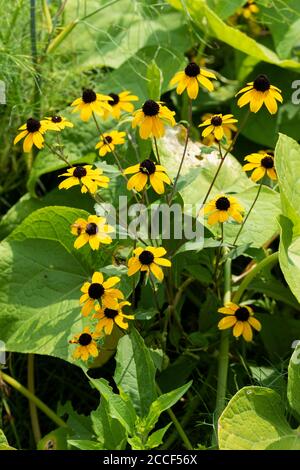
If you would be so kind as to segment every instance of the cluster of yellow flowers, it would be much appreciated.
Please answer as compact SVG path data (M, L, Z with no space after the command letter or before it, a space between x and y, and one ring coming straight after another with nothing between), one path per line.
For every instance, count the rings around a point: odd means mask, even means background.
M149 158L123 170L116 152L116 146L124 144L126 133L114 130L102 134L96 118L96 114L105 120L110 116L118 120L124 112L133 113L132 128L138 127L141 139L160 138L165 134L165 125L175 126L175 112L170 110L163 102L149 99L135 112L133 102L139 99L128 91L106 95L97 93L90 89L85 89L81 97L72 102L73 112L79 112L83 122L93 118L100 134L99 141L95 147L102 158L108 153L113 153L123 175L127 180L127 189L142 192L149 183L157 194L164 194L166 185L173 184L156 154L157 162ZM104 280L103 273L95 272L90 282L85 282L81 289L83 293L80 299L83 315L88 316L94 310L93 318L99 320L93 332L87 327L70 341L78 345L74 353L75 358L86 360L91 356L97 356L98 352L96 340L106 334L111 334L114 324L123 329L128 329L127 320L134 319L133 315L125 315L121 309L131 304L124 299L124 294L113 286L120 282L120 278L115 276ZM250 111L256 113L265 105L271 114L277 113L277 101L283 102L280 90L272 85L266 75L260 75L252 82L248 83L237 95L242 94L238 101L238 107L250 104ZM87 219L79 218L72 224L71 233L77 237L73 245L77 250L88 243L92 250L98 250L102 244L109 244L113 241L110 235L114 230L106 221L105 217L90 215ZM140 271L145 272L147 276L153 275L159 282L163 281L164 275L161 267L171 267L171 262L165 258L166 250L162 247L147 246L134 248L132 257L128 261L128 277ZM23 149L28 153L34 144L40 150L45 144L44 135L47 131L61 131L66 127L73 127L73 124L63 117L57 115L40 120L31 118L19 128L21 132L15 137L14 144L24 138ZM103 174L102 170L91 165L78 165L69 167L60 177L66 177L59 185L59 189L68 189L79 184L82 193L89 193L94 196L99 188L108 188L109 178ZM170 85L177 85L176 92L181 95L185 90L190 100L197 99L200 84L210 92L214 90L212 79L216 79L215 74L192 62L172 78ZM208 224L225 223L231 218L238 223L242 223L244 209L235 197L220 194L204 204L203 213L208 215ZM231 304L218 311L232 315L219 323L220 330L234 326L234 334L237 338L241 333L248 342L252 339L251 326L259 330L259 322L253 318L253 313L250 308ZM236 120L232 114L212 114L205 116L199 127L204 127L201 136L205 139L211 138L210 142L220 142L225 137L232 146L232 133L237 131ZM244 172L254 170L251 177L256 183L266 175L275 181L274 156L270 150L245 156ZM230 149L221 158L221 166ZM132 175L128 180L126 175Z

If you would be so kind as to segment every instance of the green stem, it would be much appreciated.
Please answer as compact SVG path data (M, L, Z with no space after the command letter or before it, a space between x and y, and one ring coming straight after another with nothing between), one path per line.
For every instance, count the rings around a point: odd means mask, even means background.
M221 337L219 353L218 364L218 373L217 392L216 407L214 416L215 424L217 424L219 418L225 407L226 394L227 388L228 365L229 363L229 330L221 331ZM227 257L224 267L224 304L231 300L231 258Z
M193 450L194 448L184 430L179 422L176 417L173 411L170 408L166 410L170 417L173 423L187 450ZM158 385L156 385L158 391L161 396L162 393Z
M180 164L178 170L169 199L169 205L171 204L173 197L174 196L177 184L181 171L184 161L186 155L189 138L190 132L192 125L192 101L189 97L188 112L188 118L189 124L187 130L184 148L183 153Z
M236 246L237 241L248 219L257 201L261 191L262 187L262 181L260 184L255 198L240 228L233 243L233 246Z
M255 266L243 280L238 289L234 295L232 301L235 303L239 303L239 302L248 286L254 278L261 270L270 265L275 264L278 260L278 256L279 254L280 253L276 252L268 256Z
M154 141L156 153L156 159L159 165L161 165L161 162L159 153L157 141L156 137L154 137Z
M39 118L40 116L40 101L41 95L40 91L41 81L41 77L39 69L38 58L37 45L36 22L36 0L30 0L30 27L31 49L31 53L33 66L35 71L34 76L35 85L34 86L34 107Z
M36 444L41 440L41 434L38 416L36 404L31 400L29 400L29 407L32 429L33 433ZM35 391L34 368L34 354L28 354L28 361L27 378L28 390L35 396Z
M3 372L0 372L0 379L1 379L32 402L42 411L55 423L60 427L68 427L66 423L52 410L43 402L35 395L32 393L25 387L12 377L8 375Z

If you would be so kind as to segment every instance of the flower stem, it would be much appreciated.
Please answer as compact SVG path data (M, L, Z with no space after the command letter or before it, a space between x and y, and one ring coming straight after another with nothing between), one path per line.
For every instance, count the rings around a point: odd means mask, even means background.
M177 184L182 168L184 161L186 155L189 138L190 132L192 125L192 101L189 97L188 112L188 118L189 124L187 129L185 143L183 153L181 160L176 177L175 178L172 190L170 196L169 201L169 205L171 204L173 197L174 196Z
M55 423L60 427L64 427L67 428L68 426L60 417L43 402L35 395L29 390L12 377L8 375L1 371L0 372L0 381L1 379L32 402L42 411Z
M262 187L262 182L261 182L258 189L256 196L241 226L238 232L234 241L233 246L236 246L237 241L241 233L246 222L249 217L252 210L256 202L257 201L261 191Z
M254 278L261 270L270 265L274 264L278 261L278 257L279 253L275 252L265 258L253 268L243 280L238 289L235 293L233 297L233 302L238 304L248 286Z
M159 165L161 165L161 162L158 148L157 141L156 137L154 137L154 141L156 153L156 158Z
M182 441L187 449L188 450L193 450L194 448L185 432L183 428L177 419L173 411L170 408L166 410L170 417L178 433L182 440ZM158 391L161 396L162 393L158 385L156 385Z
M225 330L221 332L220 349L219 348L218 368L218 375L217 390L216 407L214 415L214 419L216 426L219 418L225 407L226 394L227 388L228 365L229 363L229 330ZM227 257L224 267L224 298L223 296L224 303L231 301L231 258Z
M29 406L30 416L32 428L33 433L36 444L40 441L41 437L41 433L40 428L39 421L36 404L31 400L29 400ZM28 360L27 365L28 363L27 378L28 389L34 396L35 392L34 367L34 354L28 354Z

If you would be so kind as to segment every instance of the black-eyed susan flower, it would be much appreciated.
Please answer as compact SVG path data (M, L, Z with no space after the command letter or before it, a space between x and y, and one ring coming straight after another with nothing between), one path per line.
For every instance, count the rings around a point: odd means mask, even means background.
M222 223L226 222L231 216L236 222L241 223L243 219L242 214L245 210L243 208L235 197L223 195L218 195L213 199L204 205L203 214L210 214L208 218L208 224L213 225L219 222Z
M73 357L76 359L82 359L83 361L87 361L91 355L93 357L98 357L98 350L96 340L101 337L100 332L91 332L89 327L85 327L83 331L79 334L75 335L71 341L70 339L70 344L77 344L77 346L73 353Z
M80 298L80 304L84 304L81 311L84 316L87 316L92 310L95 306L99 305L103 307L107 307L113 309L118 309L118 299L123 299L124 297L123 293L118 289L114 288L115 285L120 282L120 278L116 276L109 277L105 282L104 279L103 274L99 272L95 272L92 277L91 283L89 282L85 282L80 290L84 293Z
M254 313L252 309L248 306L241 306L231 302L228 302L221 308L217 311L227 316L218 322L218 328L222 330L227 329L233 327L233 335L237 338L242 335L245 340L249 342L252 341L253 335L252 328L258 331L262 330L261 329L261 323L254 317Z
M259 11L259 9L255 1L253 0L248 0L242 7L238 8L237 13L237 15L242 16L246 19L248 19L252 18L252 16L257 14Z
M60 131L67 127L71 128L74 127L73 123L69 121L65 118L59 115L55 115L51 117L46 117L45 120L47 120L54 124L56 128L56 130Z
M33 144L39 149L44 148L44 135L47 130L57 130L54 124L46 120L38 120L33 118L29 118L25 124L19 127L20 133L15 137L14 141L14 145L24 138L23 146L23 150L26 154L31 151Z
M110 93L109 96L113 99L110 102L111 108L110 112L105 109L103 117L105 119L111 114L114 118L119 119L121 115L122 111L130 113L134 112L134 106L132 101L138 101L139 98L135 95L132 95L130 91L124 91L118 94L114 93Z
M243 94L239 99L237 103L239 107L243 107L249 103L251 112L255 113L259 111L264 103L270 113L270 114L274 114L278 111L277 100L282 104L283 99L281 95L281 90L271 84L267 76L262 74L256 77L256 79L252 82L247 83L246 87L245 87L238 92L236 96Z
M70 105L76 108L71 112L80 112L80 116L83 121L88 121L94 112L95 113L101 116L103 116L105 110L111 112L111 107L109 103L112 99L110 96L97 93L90 89L85 89L82 94L82 98L78 98Z
M230 128L229 126L237 122L237 119L234 118L232 114L228 114L224 115L220 114L214 114L203 122L199 127L207 127L202 131L202 135L204 138L212 134L219 142L226 133L226 129Z
M226 137L227 144L231 144L232 142L233 134L237 132L237 126L233 123L223 123L222 125L225 137ZM207 146L210 146L217 141L219 140L215 138L214 134L211 133L202 139L202 143ZM203 123L206 121L210 120L214 115L215 114L209 113L205 113L202 117L201 115L201 120Z
M150 272L160 281L163 281L164 275L161 266L167 267L171 267L171 262L167 259L162 257L166 254L166 250L162 247L156 247L148 246L150 247L143 248L139 247L133 250L133 255L128 261L128 276L132 276L139 271L145 271L149 276Z
M81 218L77 219L71 227L71 233L78 236L74 243L74 247L78 249L88 243L93 250L98 250L101 244L108 244L112 243L112 238L108 235L114 231L113 227L107 224L105 217L99 217L95 215L90 215L87 220Z
M59 189L68 189L74 186L79 185L81 186L81 192L85 193L89 191L92 194L96 193L98 187L107 188L110 180L108 177L103 175L103 171L100 169L93 169L91 165L86 165L82 166L78 165L70 168L64 173L58 176L62 177L66 176L67 178L58 185Z
M124 138L126 134L125 132L120 132L115 130L108 132L107 132L100 136L100 141L96 144L95 148L100 150L99 151L99 155L103 157L104 156L108 153L112 152L115 150L115 146L118 145L126 143Z
M266 175L273 180L276 180L277 178L276 172L274 164L274 157L269 153L266 152L262 153L255 153L248 155L243 159L248 162L243 167L243 171L249 171L254 170L251 175L251 179L255 182L259 181L261 179Z
M151 136L158 138L162 137L165 132L164 124L166 123L172 126L175 126L174 112L170 110L160 102L158 102L151 100L147 100L143 105L141 109L137 110L134 114L132 125L133 129L137 126L141 127L139 131L141 139L147 139Z
M95 327L96 331L100 331L104 330L105 335L110 335L115 324L123 329L128 329L128 324L127 320L134 320L134 315L128 315L124 314L122 310L125 305L132 305L128 301L124 301L119 303L115 309L110 308L106 307L95 306L96 313L92 317L100 320Z
M147 159L142 162L138 164L131 166L124 170L124 174L133 174L133 176L129 178L127 185L127 189L130 190L134 189L139 192L143 190L149 179L150 183L154 190L158 194L163 194L165 190L164 184L170 184L171 182L170 178L166 175L166 169L161 165L156 164L156 163L149 159Z
M179 95L183 93L186 88L188 95L190 99L196 99L198 94L199 88L199 83L209 91L214 91L214 86L210 79L217 79L214 73L204 69L194 62L190 62L185 68L184 71L177 72L171 80L170 85L177 85L176 91Z

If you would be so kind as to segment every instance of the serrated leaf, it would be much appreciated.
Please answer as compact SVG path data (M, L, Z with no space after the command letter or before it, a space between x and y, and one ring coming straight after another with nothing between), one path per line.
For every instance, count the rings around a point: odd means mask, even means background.
M299 422L300 422L300 397L299 393L300 387L300 346L299 343L292 355L289 363L288 372L288 381L287 394L289 403Z

